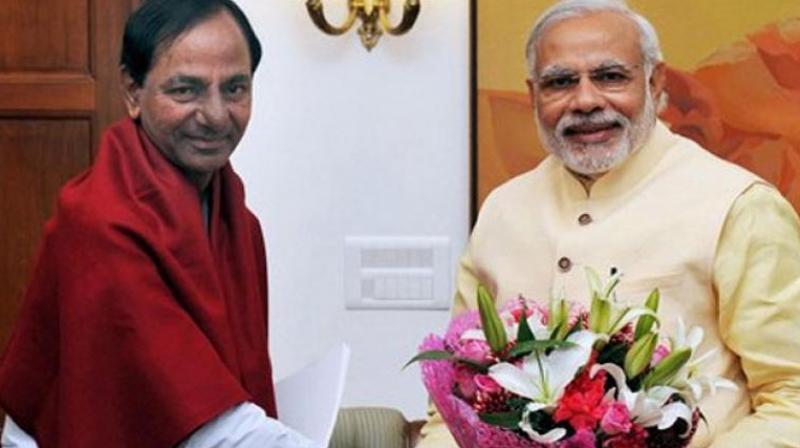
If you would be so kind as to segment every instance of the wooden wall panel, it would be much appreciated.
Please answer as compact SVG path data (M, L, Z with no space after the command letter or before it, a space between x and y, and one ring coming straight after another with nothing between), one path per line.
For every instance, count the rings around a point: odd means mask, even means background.
M30 0L26 1L0 0L0 28L2 35L0 42L0 71L12 70L17 71L62 71L84 73L90 73L90 7L89 0Z
M44 223L51 214L57 191L66 180L89 166L103 129L124 115L119 86L119 54L124 22L139 0L0 0L0 350L4 348L20 306ZM0 422L5 417L0 409Z
M0 114L8 116L40 115L91 114L96 107L95 79L88 75L53 73L37 74L0 74Z
M57 192L64 182L87 167L90 160L91 127L88 119L68 120L47 120L0 119L0 141L2 145L0 153L0 236L0 290L8 297L21 297L30 272L35 251L45 222L51 214ZM0 304L0 341L6 341L13 317L17 315L20 300L2 300Z

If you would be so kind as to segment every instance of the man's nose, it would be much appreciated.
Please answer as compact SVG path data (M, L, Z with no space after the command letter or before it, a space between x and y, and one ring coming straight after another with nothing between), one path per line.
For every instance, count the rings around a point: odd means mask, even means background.
M221 94L212 94L202 102L198 110L197 117L198 121L203 125L214 130L222 130L227 126L228 116L229 116L227 104Z
M589 113L606 108L606 100L603 94L591 80L583 76L573 90L570 105L571 111L576 112Z

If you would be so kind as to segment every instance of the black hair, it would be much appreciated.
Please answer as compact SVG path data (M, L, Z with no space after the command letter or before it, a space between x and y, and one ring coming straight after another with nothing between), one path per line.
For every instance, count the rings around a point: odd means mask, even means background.
M260 43L247 18L240 8L231 0L146 0L127 20L124 33L120 64L138 86L142 86L154 60L156 53L161 47L170 45L177 37L202 21L221 11L227 11L238 24L248 44L251 62L251 73L254 73L261 59L262 51Z

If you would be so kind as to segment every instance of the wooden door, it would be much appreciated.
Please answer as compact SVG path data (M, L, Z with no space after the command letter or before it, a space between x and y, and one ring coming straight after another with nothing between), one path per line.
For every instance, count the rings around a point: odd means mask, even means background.
M139 0L0 0L0 347L5 347L12 324L17 314L44 223L51 213L57 191L65 181L89 166L103 128L123 115L118 73L120 43L125 20Z

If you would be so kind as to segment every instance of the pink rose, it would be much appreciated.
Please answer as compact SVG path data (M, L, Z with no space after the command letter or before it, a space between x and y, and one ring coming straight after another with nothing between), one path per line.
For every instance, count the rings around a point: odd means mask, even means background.
M488 361L491 354L491 349L486 341L474 339L461 340L455 350L455 354L459 357L471 360L476 362L483 363Z
M596 439L593 431L588 429L581 429L575 433L575 435L568 439L563 443L562 448L595 448L596 444Z
M654 366L667 356L670 352L670 349L664 344L659 344L654 351L652 356L650 366Z
M625 433L629 432L632 426L628 409L622 402L613 402L608 408L601 420L600 425L601 429L608 435L614 435L620 433Z
M477 389L474 380L475 373L471 369L464 366L456 366L455 373L455 381L460 392L464 399L471 401L475 396Z
M498 393L502 391L501 387L497 382L487 375L479 374L474 376L474 382L478 389L488 393Z

